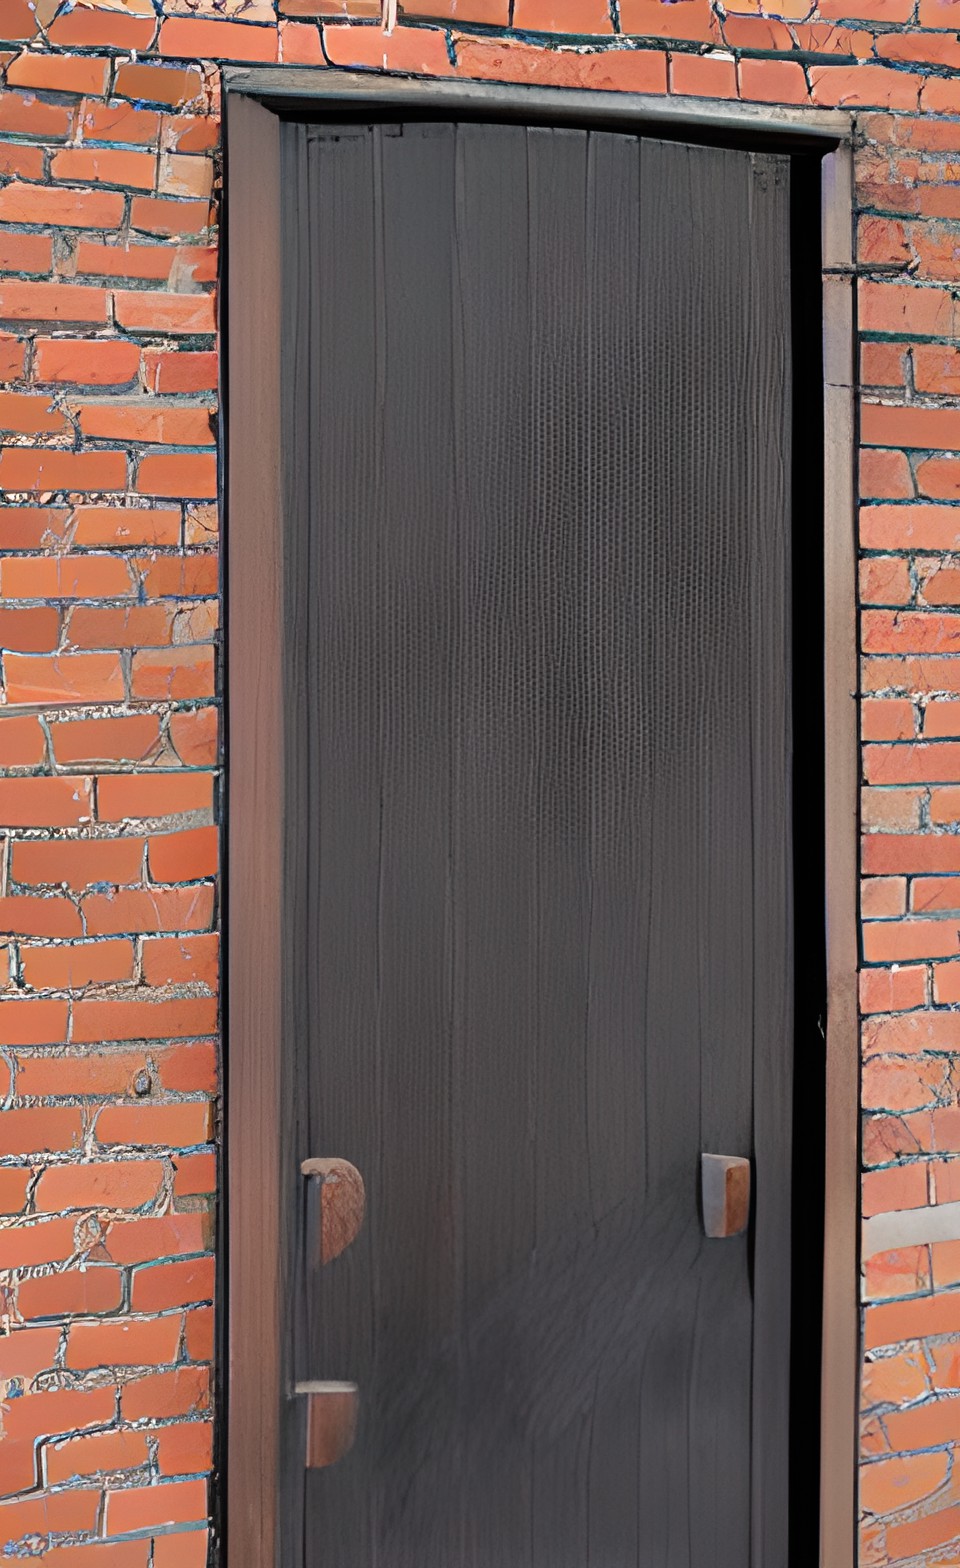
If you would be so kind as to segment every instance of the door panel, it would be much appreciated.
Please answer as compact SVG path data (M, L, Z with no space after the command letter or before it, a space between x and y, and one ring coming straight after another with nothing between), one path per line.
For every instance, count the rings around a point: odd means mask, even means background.
M790 908L788 165L786 159L602 133L479 124L338 124L285 127L286 665L285 1171L289 1381L348 1378L360 1386L361 1418L355 1448L335 1467L304 1473L304 1399L285 1403L281 1561L353 1568L780 1568L785 1561L793 962ZM351 1248L323 1269L315 1265L299 1161L324 1154L351 1159L367 1182L367 1221ZM754 1212L749 1235L706 1241L697 1202L701 1150L754 1157Z

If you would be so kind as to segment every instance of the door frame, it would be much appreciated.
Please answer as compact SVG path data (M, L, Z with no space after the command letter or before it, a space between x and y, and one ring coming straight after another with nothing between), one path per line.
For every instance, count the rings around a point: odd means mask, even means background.
M858 935L858 681L856 608L855 311L852 114L694 99L410 78L312 67L226 67L223 71L225 146L225 237L221 318L225 442L220 461L225 518L226 697L224 1135L225 1197L221 1206L218 1472L225 1484L218 1521L229 1568L275 1568L279 1434L281 1305L287 1284L280 1240L280 1162L282 770L281 347L281 117L337 106L380 113L445 110L540 123L573 123L721 139L789 152L820 151L823 291L824 773L827 1010L820 1453L820 1562L823 1568L853 1568L856 1562L859 1356L859 1059L857 983Z

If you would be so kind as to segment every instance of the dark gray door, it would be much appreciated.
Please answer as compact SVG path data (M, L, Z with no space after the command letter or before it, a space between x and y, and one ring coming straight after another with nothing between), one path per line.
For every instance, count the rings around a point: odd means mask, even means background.
M284 1411L282 1568L782 1568L786 1564L792 1004L788 531L789 449L788 162L783 158L577 130L468 123L329 124L286 127L287 787L286 1049L289 1381L353 1380L362 1408L354 1449L334 1467L304 1472L304 1399L291 1394ZM353 1247L323 1269L314 1264L300 1160L340 1155L358 1166L367 1186L367 1220ZM701 1151L752 1157L755 1196L749 1233L708 1241L698 1204Z

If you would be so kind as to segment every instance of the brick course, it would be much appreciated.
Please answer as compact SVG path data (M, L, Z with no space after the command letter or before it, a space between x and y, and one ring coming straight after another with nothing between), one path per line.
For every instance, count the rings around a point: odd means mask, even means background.
M0 1556L40 1555L55 1568L200 1568L208 1549L217 1058L218 569L216 283L220 61L307 64L856 110L863 682L864 1215L960 1201L960 292L960 2L952 0L734 0L401 0L397 27L384 34L372 0L170 0L106 7L0 0L0 589L0 837L0 1083L8 1108L0 1118ZM960 1244L941 1241L865 1257L861 1562L874 1565L960 1561L960 1509L952 1465L960 1437Z

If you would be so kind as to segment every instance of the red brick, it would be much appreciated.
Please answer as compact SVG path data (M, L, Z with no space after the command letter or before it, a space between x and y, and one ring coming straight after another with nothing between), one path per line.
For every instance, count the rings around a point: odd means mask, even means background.
M152 63L122 63L118 65L114 88L115 96L178 107L204 100L201 71L195 67L169 67ZM222 52L218 49L215 56Z
M918 912L932 912L953 911L960 908L960 877L917 877L912 884L912 908Z
M83 1114L75 1107L33 1107L29 1108L5 1108L0 1121L0 1156L36 1154L46 1152L67 1154L79 1146L83 1133ZM5 1004L0 1003L0 1020L5 1012Z
M213 802L213 774L197 772L176 773L165 772L135 777L120 775L106 776L100 779L98 786L98 818L103 821L117 821L140 818L154 818L198 811L211 811Z
M216 1094L219 1085L217 1048L215 1040L208 1038L170 1045L158 1059L163 1087L171 1092Z
M0 271L44 274L50 273L53 261L52 238L48 235L7 232L0 234ZM22 366L15 372L22 375ZM39 155L41 149L35 149Z
M216 1157L212 1154L178 1155L174 1157L174 1169L175 1175L174 1190L177 1197L206 1195L214 1192L216 1188L217 1172Z
M670 91L676 95L702 96L720 98L735 98L737 94L736 65L734 60L682 53L671 56L670 71ZM678 9L678 5L672 5L670 11Z
M868 741L890 741L910 739L914 737L916 725L916 711L912 703L905 699L866 699L862 705L862 738Z
M0 450L0 484L11 491L105 491L125 489L127 480L126 456L123 452L103 451L74 452L8 447Z
M132 943L123 939L55 946L35 947L20 945L20 960L24 983L33 990L65 990L132 980L134 972L134 952Z
M61 1273L29 1278L21 1282L18 1293L18 1305L24 1319L78 1315L85 1316L116 1311L121 1306L122 1278L120 1271L100 1264L83 1270L68 1270Z
M865 925L863 932L864 957L869 962L892 962L909 961L926 958L953 957L960 954L960 931L954 924L936 920L907 920L872 923Z
M860 331L920 337L956 336L958 313L956 302L948 290L902 282L891 283L861 280L858 287Z
M279 60L286 64L325 65L318 25L314 22L298 22L281 20L279 24ZM335 15L370 14L370 0L306 0L305 9ZM489 15L494 25L505 26L508 20L509 8L504 0L469 0L467 10ZM428 16L434 14L437 5L449 4L449 0L422 0ZM287 6L281 5L280 10L298 11L297 0L292 0ZM399 6L399 14L404 18L411 14L406 7Z
M63 640L65 649L115 649L169 644L173 635L174 610L164 605L137 604L120 607L99 607L79 606L69 614Z
M837 65L812 65L810 69L811 95L814 102L825 107L851 108L869 106L917 111L923 78L906 72L892 71L881 66L859 64L855 66Z
M860 1007L863 1014L886 1013L922 1007L925 1001L926 979L926 969L921 966L906 967L870 969L863 970L860 975Z
M0 144L0 174L28 181L42 180L44 175L44 157L42 148ZM22 250L29 255L34 248L29 244L30 240L39 239L44 247L44 236L24 236L28 243L23 246L16 236L9 236L4 247L17 252ZM26 268L22 270L48 271L49 266L42 268ZM52 261L52 241L50 255ZM8 270L20 270L14 267Z
M114 1419L115 1395L113 1390L102 1387L88 1390L66 1389L26 1394L14 1400L6 1400L4 1406L4 1438L39 1438L53 1432L76 1431L107 1424ZM51 1333L50 1329L29 1329L28 1334ZM0 1512L0 1521L5 1522L9 1510ZM111 1276L117 1271L109 1270Z
M195 997L156 1001L108 999L75 1002L73 1010L73 1040L80 1043L107 1040L174 1038L208 1034L215 1030L217 1010L215 998Z
M36 998L12 998L8 996L0 1000L0 1041L6 1045L56 1044L66 1039L68 1009L67 1002ZM12 924L15 920L21 926L39 925L58 926L60 915L58 911L49 915L37 913L19 922L15 913L0 916ZM0 900L5 907L21 902L39 904L39 900L5 900ZM69 909L77 913L71 904Z
M132 665L132 694L139 698L173 700L186 700L198 698L211 698L214 694L215 672L214 652L211 648L201 646L176 648L154 652L149 650L134 654Z
M161 1476L201 1474L209 1471L212 1461L212 1423L200 1420L183 1423L178 1423L160 1428L157 1434L158 1466Z
M0 768L37 767L43 763L46 752L46 738L38 717L33 715L22 717L0 714Z
M0 379L6 382L12 382L21 378L25 373L26 341L6 333L0 331ZM2 240L0 240L0 250L2 250ZM0 263L2 263L2 255L0 255Z
M143 1312L160 1311L177 1306L211 1301L214 1293L215 1261L211 1256L142 1267L134 1271L131 1298L133 1310Z
M94 100L84 101L79 119L81 135L85 142L98 141L136 145L157 144L162 120L157 112L139 109L127 102L112 102L105 104ZM118 75L136 68L121 63L118 67ZM147 67L149 73L153 68Z
M77 1251L74 1220L57 1218L34 1223L0 1228L0 1269L9 1270L32 1268L41 1265L65 1262Z
M158 405L155 398L141 405L104 403L81 405L78 410L81 432L87 437L143 443L198 446L213 444L212 410L204 408Z
M163 498L181 497L202 499L217 496L217 468L215 455L210 454L185 452L180 454L143 456L138 465L136 488L138 492ZM3 481L3 462L0 456L0 481Z
M154 17L147 15L134 15L112 8L100 10L78 7L73 10L59 13L47 29L47 36L51 44L58 47L73 48L105 47L135 51L143 51L149 49L155 37L157 24Z
M799 63L780 60L767 60L742 58L738 65L740 96L744 99L772 103L801 104L809 102L809 94L803 68Z
M49 937L78 937L82 935L82 926L76 905L66 898L20 895L0 898L0 932L15 935L35 935ZM40 1004L34 1001L15 1003L8 999L2 1004L7 1010L7 1029L20 1008L20 1017L41 1016L36 1012Z
M98 1115L94 1129L95 1140L102 1145L117 1144L150 1147L185 1148L208 1143L212 1130L210 1105L203 1101L184 1101L162 1105L107 1106ZM154 1004L158 1007L187 1007L188 1002Z
M142 243L117 243L107 244L81 239L76 252L76 275L81 276L88 275L102 278L164 282L169 280L176 261L177 252L170 245Z
M39 338L35 348L34 375L38 382L66 382L75 384L120 386L128 384L136 378L139 368L140 352L137 345L123 340L95 339Z
M212 1359L214 1352L214 1332L215 1322L213 1307L201 1307L188 1311L185 1315L185 1333L188 1357L194 1362L199 1361L204 1362Z
M960 1001L960 963L943 963L933 965L933 992L935 1001L941 1005L953 1005Z
M211 766L216 764L218 752L218 713L215 707L207 706L178 712L172 715L169 727L170 740L181 762L192 767Z
M948 1013L928 1012L865 1020L863 1027L863 1048L865 1056L874 1053L903 1055L927 1051L955 1053L960 1050L960 1017Z
M881 1514L903 1510L937 1489L946 1480L948 1457L944 1452L904 1457L896 1457L863 1466L861 1472L861 1501L868 1513Z
M218 867L218 831L216 827L208 826L150 838L148 856L151 880L163 883L172 883L196 881L205 877L215 875Z
M514 0L513 26L523 31L535 32L589 34L605 34L614 32L608 5L602 0ZM637 31L633 27L624 23L624 32ZM696 2L694 0L680 0L681 6Z
M124 1051L113 1048L102 1047L85 1053L78 1049L67 1057L25 1056L18 1061L17 1088L24 1095L128 1096L136 1093L137 1078L153 1081L145 1050ZM149 1055L154 1056L154 1049L151 1045Z
M946 653L960 650L960 615L894 610L866 610L862 616L863 646L866 652L913 652Z
M464 77L546 85L665 94L667 87L667 55L653 49L608 48L585 54L573 49L546 50L519 40L461 36L456 37L457 74ZM449 70L442 34L429 34L423 29L397 29L385 43L379 29L324 25L324 42L332 64L380 66L386 53L386 69L426 74L446 75Z
M65 508L4 506L0 510L0 548L6 550L56 548L64 539L70 512Z
M25 1205L27 1188L32 1172L0 1167L0 1215L13 1215L21 1213ZM0 1377L7 1375L4 1371L5 1361L4 1341L0 1340Z
M118 227L124 212L124 196L119 192L71 189L12 182L0 190L0 221L23 224L105 229Z
M58 610L52 606L30 608L12 608L4 606L0 608L0 648L18 652L44 652L53 650L58 646L60 635L60 619Z
M66 1367L81 1370L119 1366L152 1366L175 1362L177 1355L181 1327L179 1317L174 1316L144 1321L124 1320L106 1323L72 1325L69 1332L66 1359Z
M916 480L919 493L933 498L955 500L960 499L960 459L951 457L931 457L920 463L916 471Z
M35 841L16 841L13 846L12 873L15 882L33 886L68 886L80 892L92 883L127 883L139 881L145 841L141 838Z
M136 1421L144 1419L159 1420L202 1413L210 1408L210 1370L204 1366L185 1366L172 1371L153 1374L125 1383L121 1391L121 1414L125 1421Z
M16 599L122 597L135 592L128 562L113 556L103 555L69 556L51 557L18 556L0 561L0 591L6 597Z
M147 546L170 547L180 543L181 525L180 509L121 505L112 507L80 506L75 511L75 542L78 547L98 546L128 548Z
M46 1212L90 1208L136 1209L157 1198L163 1178L163 1164L158 1160L119 1160L115 1157L106 1163L56 1166L45 1169L40 1178L37 1190L37 1208Z
M871 834L864 838L862 846L863 868L867 874L880 875L903 873L938 872L960 871L960 839L952 834L905 834Z
M161 335L169 333L198 334L213 334L216 328L215 303L213 294L183 294L143 291L124 291L116 293L115 304L117 321L126 331Z
M960 410L921 408L864 402L861 406L861 440L868 445L942 449L960 444Z
M37 16L27 0L4 0L0 9L0 37L7 41L31 40L36 36L38 25Z
M0 1338L0 1380L8 1381L16 1376L31 1380L39 1373L53 1368L57 1356L61 1335L59 1327L18 1328L16 1333L7 1334ZM39 1431L43 1431L44 1424L41 1420Z
M145 939L143 945L143 982L151 987L170 984L183 985L194 983L202 984L212 992L216 992L218 975L218 938L216 932L191 936Z
M107 1256L118 1265L153 1261L159 1258L208 1251L212 1237L212 1218L209 1214L192 1212L112 1222L103 1244ZM164 1322L179 1324L179 1320L165 1318Z
M170 1535L157 1537L154 1542L153 1568L206 1568L209 1558L209 1529L201 1528Z
M865 499L913 499L914 486L909 463L905 453L881 449L865 449L861 455L859 472L861 497Z
M0 134L26 135L51 140L63 140L69 135L73 121L74 110L72 106L54 105L38 100L33 93L21 94L7 89L0 97Z
M45 1447L47 1479L54 1484L80 1476L136 1469L146 1465L148 1457L145 1432L119 1431L70 1439L58 1444L49 1444Z
M132 1531L156 1528L198 1520L205 1521L207 1513L207 1485L205 1480L189 1480L107 1492L105 1506L105 1531L108 1536L121 1535Z
M127 716L104 719L87 719L64 722L51 722L50 729L54 756L59 766L80 764L91 765L114 761L144 762L159 748L160 738L159 716L155 714L135 714Z
M957 739L960 735L960 702L948 702L945 698L943 702L927 702L924 711L924 737L929 740L944 739Z
M124 696L123 668L118 654L102 653L69 653L48 657L11 654L4 657L7 698L14 703L41 704L45 703L62 704L122 700ZM89 810L70 819L75 821L86 820ZM2 808L3 794L0 780L0 822L3 818Z
M927 1202L927 1173L925 1164L918 1163L898 1166L866 1173L862 1180L862 1210L865 1217L887 1212L924 1207Z
M111 148L67 147L54 154L50 167L53 180L83 184L103 184L152 190L156 176L156 159L152 153Z
M45 283L5 280L0 283L0 319L32 321L46 321L106 324L108 296L105 289L57 282Z
M212 390L217 386L218 359L215 353L180 351L146 348L143 353L144 374L148 390L154 393L164 395Z
M0 826L13 827L72 826L90 820L92 814L91 781L86 778L0 778Z
M42 91L81 94L102 97L105 93L110 71L110 59L87 56L65 56L35 52L23 52L7 67L7 81L11 86L36 88Z
M181 930L204 930L210 928L213 912L213 887L208 883L184 888L173 887L88 894L82 902L88 935L152 933Z
M949 742L889 745L880 743L864 746L864 775L871 784L889 784L919 782L951 782L960 778L960 744Z

